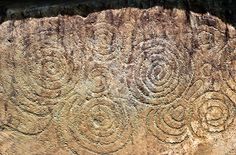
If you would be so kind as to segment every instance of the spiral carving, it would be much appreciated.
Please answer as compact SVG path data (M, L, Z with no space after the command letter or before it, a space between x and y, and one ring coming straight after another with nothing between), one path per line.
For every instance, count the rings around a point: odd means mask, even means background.
M187 87L191 80L192 75L192 71L190 61L188 54L180 44L179 47L183 51L179 51L175 44L163 39L154 39L143 42L137 46L134 52L136 54L132 57L136 58L135 62L130 68L127 79L127 83L130 91L137 101L143 103L153 105L157 105L168 104L172 102L181 96Z
M13 79L13 94L12 101L17 104L23 109L37 115L44 115L50 112L49 106L57 104L60 100L66 97L74 88L76 84L78 79L75 75L77 70L74 65L72 57L64 52L62 47L59 47L51 45L42 44L39 46L32 44L27 48L25 53L17 51L16 55L14 57L16 65L13 68L13 75L11 75Z
M192 118L193 120L191 123L192 128L195 133L200 136L203 136L205 132L212 133L216 133L221 132L227 129L233 121L234 117L234 108L233 103L226 95L216 92L207 92L195 100L194 104L196 107L194 108L195 110L194 114Z
M76 100L71 108L63 112L60 118L65 119L61 124L60 129L61 135L68 145L68 147L79 152L79 148L78 145L83 147L88 150L98 153L111 153L117 151L123 147L129 141L132 131L130 122L128 114L124 106L124 101L120 99L111 100L107 98L93 98L81 104L81 100Z
M187 109L184 105L178 104L177 104L163 108L160 108L151 110L147 116L147 126L150 132L162 142L174 144L183 142L188 136L187 131L188 113Z

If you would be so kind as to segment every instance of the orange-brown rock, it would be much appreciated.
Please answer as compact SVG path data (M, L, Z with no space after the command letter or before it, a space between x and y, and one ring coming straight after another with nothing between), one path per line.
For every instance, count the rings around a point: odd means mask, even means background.
M3 22L0 26L0 155L88 155L92 154L145 155L183 155L236 155L236 122L234 121L236 112L236 33L235 28L208 14L201 15L193 13L187 14L183 11L175 9L171 10L155 7L147 10L133 9L110 10L94 13L85 18L78 16L68 16L48 17L37 19L29 19Z

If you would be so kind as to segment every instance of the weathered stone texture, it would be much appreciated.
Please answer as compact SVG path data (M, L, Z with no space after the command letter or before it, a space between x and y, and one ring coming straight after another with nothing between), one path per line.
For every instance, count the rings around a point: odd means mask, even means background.
M224 23L219 19L208 14L202 15L191 13L190 15L183 11L175 9L171 10L156 7L147 10L133 9L109 10L91 14L85 18L78 16L62 16L47 18L21 20L4 22L0 26L0 148L0 155L37 155L104 154L151 154L155 154L236 155L236 124L234 120L236 112L236 33L234 27Z

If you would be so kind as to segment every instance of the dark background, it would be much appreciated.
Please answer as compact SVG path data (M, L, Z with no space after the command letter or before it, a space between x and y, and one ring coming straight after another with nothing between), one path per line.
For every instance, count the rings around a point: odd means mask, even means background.
M233 25L236 26L236 0L23 0L14 1L6 0L0 0L0 22L12 19L23 19L27 18L32 17L38 18L48 16L57 16L58 14L65 15L72 15L77 14L85 17L90 13L107 9L115 9L128 7L132 7L144 9L149 8L155 6L162 6L166 8L177 8L185 10L187 12L191 11L199 13L205 13L207 12L220 18L224 21Z

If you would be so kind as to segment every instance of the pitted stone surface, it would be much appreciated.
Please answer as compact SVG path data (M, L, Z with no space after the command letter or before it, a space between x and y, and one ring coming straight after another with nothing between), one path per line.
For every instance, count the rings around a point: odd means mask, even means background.
M188 17L185 12L177 9L169 10L157 7L146 10L128 8L119 10L110 10L94 13L85 18L78 16L62 16L47 18L18 20L4 22L0 26L0 155L32 155L109 154L141 154L160 154L227 155L236 155L236 124L235 120L236 110L236 33L235 28L208 14L202 15L191 13Z

